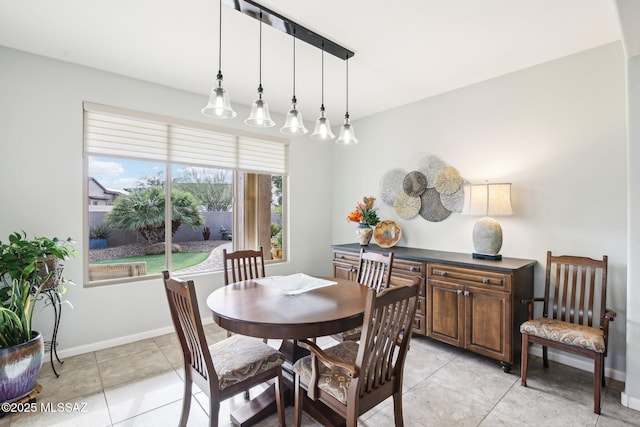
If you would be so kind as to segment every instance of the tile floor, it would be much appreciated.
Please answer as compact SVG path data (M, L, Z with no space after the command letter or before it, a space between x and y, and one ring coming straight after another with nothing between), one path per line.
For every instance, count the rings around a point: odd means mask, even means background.
M640 426L640 413L620 405L620 394L624 386L621 382L608 380L603 395L602 416L592 413L592 378L589 373L552 362L550 369L543 371L541 359L530 357L529 388L520 387L519 366L510 374L504 374L497 362L417 335L412 341L405 368L404 416L407 427L438 426L510 426L517 425L540 426ZM68 358L59 368L60 377L55 379L49 363L45 364L38 380L44 389L36 401L36 411L11 414L0 418L0 427L70 426L75 427L176 426L179 419L182 394L182 364L179 346L174 333L155 338ZM367 427L390 427L393 423L391 399L361 416L359 425ZM207 397L195 388L188 426L208 426ZM222 427L230 426L229 415L231 410L244 402L242 396L223 402L219 420ZM225 331L213 324L205 327L210 342L226 337ZM257 425L261 427L278 426L275 415ZM306 415L303 420L306 427L319 425ZM286 413L288 425L293 424L293 412L290 406ZM322 346L331 341L319 341Z

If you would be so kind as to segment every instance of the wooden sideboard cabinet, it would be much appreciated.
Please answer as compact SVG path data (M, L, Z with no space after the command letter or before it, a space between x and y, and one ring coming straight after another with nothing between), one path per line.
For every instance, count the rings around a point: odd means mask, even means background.
M533 270L536 260L504 258L500 261L494 261L474 259L468 254L403 247L381 248L376 245L368 245L365 250L383 253L394 252L391 280L392 285L411 283L416 276L420 278L420 293L414 326L414 332L500 361L504 371L509 372L515 360L519 360L521 347L520 324L527 319L526 307L519 300L533 297ZM333 245L333 273L336 278L356 280L360 248L359 244Z

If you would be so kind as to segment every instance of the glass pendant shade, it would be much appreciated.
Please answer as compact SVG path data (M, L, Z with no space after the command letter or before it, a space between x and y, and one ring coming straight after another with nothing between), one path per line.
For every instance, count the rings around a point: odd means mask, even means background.
M204 115L215 118L224 119L236 118L237 114L231 107L228 93L222 86L222 74L218 72L217 81L217 86L212 89L208 103L201 111Z
M335 136L332 131L329 120L325 115L325 111L324 106L321 106L320 115L316 121L314 131L311 136L312 139L321 140L331 140L335 138Z
M260 85L258 89L258 98L253 102L251 110L250 115L244 122L246 124L250 126L259 127L273 127L276 123L271 119L269 109L267 102L262 99L262 86Z
M340 129L340 133L338 138L336 141L337 144L348 145L354 145L359 143L359 140L356 138L354 130L350 122L349 115L345 113L345 119Z
M297 109L295 96L292 100L292 107L287 114L284 126L280 129L281 133L285 134L294 135L303 135L308 133L308 131L304 125L304 124L301 112Z

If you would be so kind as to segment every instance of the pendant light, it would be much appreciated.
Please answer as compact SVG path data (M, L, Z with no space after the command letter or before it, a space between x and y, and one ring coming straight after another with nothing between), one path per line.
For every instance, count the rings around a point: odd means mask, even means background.
M296 64L295 51L296 33L294 27L293 32L293 88L292 107L287 114L284 126L280 129L280 133L292 135L303 135L309 132L304 125L304 124L301 112L297 108L297 100L295 94L295 62Z
M329 119L325 117L324 96L324 42L322 45L321 70L321 101L320 114L316 122L315 126L314 131L311 136L312 139L321 140L331 140L335 138L335 136L332 132L330 124Z
M260 10L260 22L259 55L259 75L258 98L253 102L250 115L244 122L246 125L257 127L272 127L276 124L270 117L269 108L267 102L262 99L263 89L261 82L262 49L262 20L263 22L262 10Z
M231 107L228 93L222 86L223 76L221 72L221 48L222 26L222 0L219 0L219 68L217 76L217 85L212 89L208 103L201 111L204 115L215 118L224 119L228 119L236 117L237 113Z
M337 144L350 145L358 144L359 142L356 137L352 125L350 124L350 120L348 110L348 56L345 61L346 63L346 108L345 119L340 129L340 133L338 138L336 141Z

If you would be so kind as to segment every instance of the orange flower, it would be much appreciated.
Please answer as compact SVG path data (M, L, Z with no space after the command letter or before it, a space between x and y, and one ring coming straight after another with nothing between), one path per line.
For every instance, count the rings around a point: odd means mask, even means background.
M349 221L361 223L368 225L375 226L379 221L375 208L372 207L376 199L370 195L369 197L365 196L362 201L357 204L355 210L350 213L346 218Z

